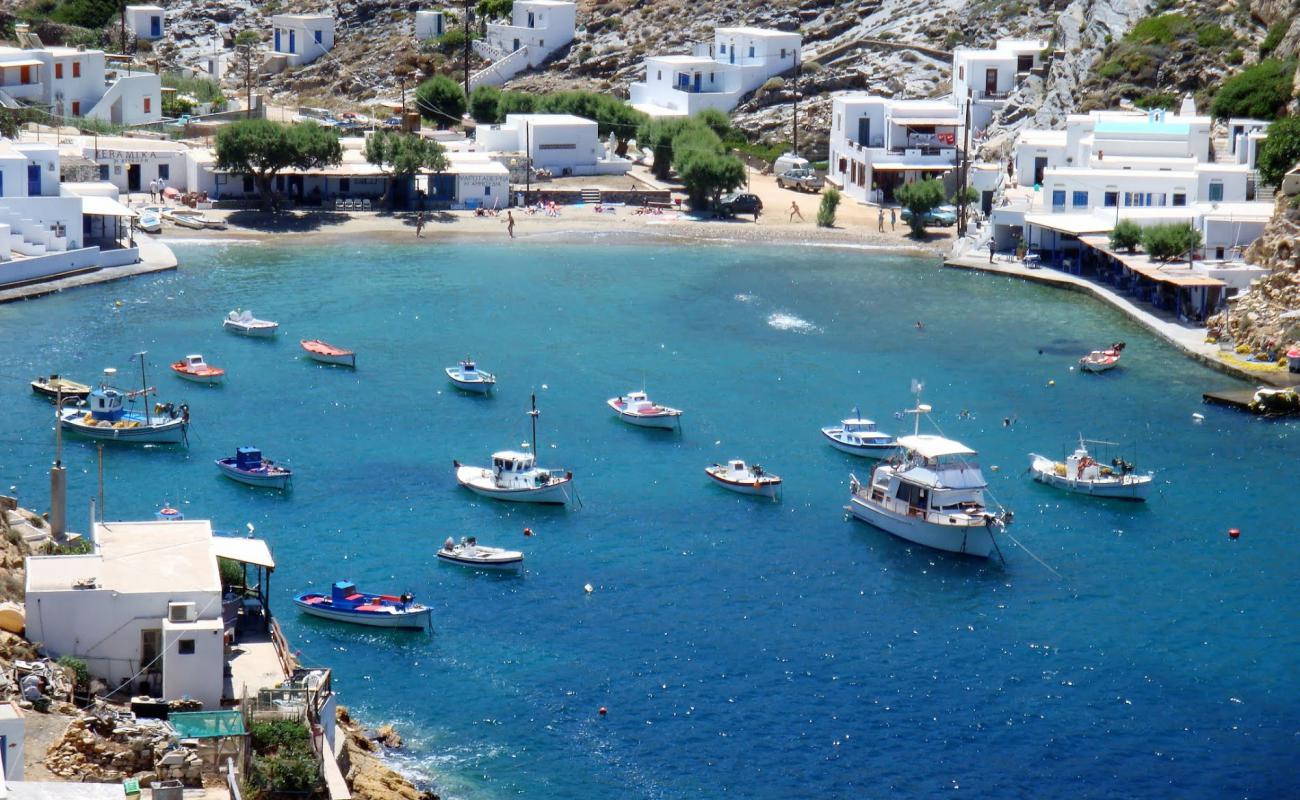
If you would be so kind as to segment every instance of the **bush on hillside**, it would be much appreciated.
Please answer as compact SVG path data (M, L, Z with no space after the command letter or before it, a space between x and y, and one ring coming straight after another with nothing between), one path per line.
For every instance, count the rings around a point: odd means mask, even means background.
M1223 83L1211 104L1211 115L1221 119L1240 117L1263 119L1274 119L1280 115L1291 98L1293 76L1296 70L1296 62L1267 59L1243 70Z
M1259 50L1260 58L1268 58L1282 41L1289 28L1289 20L1284 19L1275 23L1270 26L1264 39L1261 43Z
M420 84L415 93L415 102L418 110L423 118L432 122L440 128L444 128L451 124L459 124L466 109L467 100L462 85L446 75L437 75Z
M1262 183L1277 187L1288 170L1300 162L1300 117L1291 116L1279 120L1270 125L1267 131L1267 137L1260 147L1257 156L1257 163Z

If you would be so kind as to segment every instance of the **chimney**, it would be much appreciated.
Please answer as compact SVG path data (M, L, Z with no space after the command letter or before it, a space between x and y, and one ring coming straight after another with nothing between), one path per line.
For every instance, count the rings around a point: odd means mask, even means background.
M1197 115L1197 109L1193 95L1189 91L1184 97L1181 104L1179 112L1179 116L1184 117L1193 117Z

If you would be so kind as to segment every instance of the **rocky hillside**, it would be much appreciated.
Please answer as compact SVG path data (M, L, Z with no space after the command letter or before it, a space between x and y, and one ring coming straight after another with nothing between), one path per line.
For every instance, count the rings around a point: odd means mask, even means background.
M1255 282L1249 291L1230 301L1228 311L1210 318L1207 323L1211 334L1247 345L1252 352L1283 352L1290 344L1300 344L1300 317L1283 315L1300 311L1300 204L1294 199L1279 195L1274 216L1266 227L1264 234L1246 252L1246 261L1273 269L1269 275Z

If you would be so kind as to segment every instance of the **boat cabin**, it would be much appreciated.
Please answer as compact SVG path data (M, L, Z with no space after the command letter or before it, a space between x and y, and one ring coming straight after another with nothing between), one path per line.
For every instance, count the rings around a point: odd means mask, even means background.
M897 441L905 452L903 463L882 465L873 473L872 498L875 502L894 506L894 511L923 515L928 511L944 514L981 513L985 507L983 490L987 485L975 460L976 452L955 441L932 435L903 436Z
M260 468L263 463L263 457L260 449L253 447L241 447L237 449L235 467L240 470L254 470Z
M91 391L86 401L88 409L95 420L116 421L120 420L124 415L123 403L124 393L113 387L106 385L102 385Z
M858 418L860 419L846 419L841 421L842 428L845 433L872 433L876 432L876 424L872 420Z
M519 475L535 469L536 463L535 455L531 452L501 451L493 454L493 469L498 477L514 474Z
M337 581L331 587L331 601L334 606L352 607L365 603L365 597L357 592L354 581Z
M462 377L471 375L477 372L476 363L472 360L460 361L460 369Z
M183 360L183 362L187 368L204 368L207 366L202 355L198 354L192 354L186 356Z

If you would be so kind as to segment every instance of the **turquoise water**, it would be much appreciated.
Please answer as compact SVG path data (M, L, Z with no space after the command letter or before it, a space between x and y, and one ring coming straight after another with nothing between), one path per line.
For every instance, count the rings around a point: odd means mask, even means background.
M305 663L332 666L342 701L370 723L395 722L410 744L400 763L449 798L551 797L744 798L914 796L956 791L979 796L1295 796L1298 714L1294 490L1300 427L1201 406L1199 392L1229 384L1088 299L1005 279L935 268L933 260L843 249L718 246L328 244L305 247L179 245L182 271L0 307L0 351L11 419L0 439L0 483L16 485L24 503L44 507L52 443L48 405L28 396L26 380L51 369L85 380L147 348L162 400L188 400L194 415L190 449L108 450L107 516L145 518L167 500L228 530L252 521L278 557L272 605ZM818 430L857 406L893 429L917 377L943 431L979 449L995 497L1018 513L1011 533L1061 577L1005 541L1006 566L925 552L844 517L848 475L867 466L822 444ZM569 510L516 507L478 500L454 486L451 459L475 463L526 438L528 394L538 393L543 463L573 469L583 507ZM1128 443L1125 455L1158 472L1159 489L1146 506L1096 503L1056 493L1024 476L1029 450L1062 456L1077 433ZM434 635L370 633L298 617L290 594L346 577L371 590L412 590L436 609ZM219 478L211 462L250 442L299 471L290 496L255 491ZM526 550L522 577L476 574L435 562L434 549L448 534ZM759 462L786 479L782 504L733 495L708 484L702 467L732 456ZM603 400L644 383L654 399L686 409L681 435L628 428L610 417ZM500 376L498 395L487 400L450 391L440 370L469 353ZM237 305L282 322L283 337L269 343L223 334L219 319ZM93 445L68 444L72 516L79 522L95 486ZM165 363L193 351L230 372L224 388L195 387L165 373ZM323 368L299 358L299 337L318 337L358 349L358 371ZM1129 343L1121 370L1087 377L1068 370L1083 351L1121 338Z

